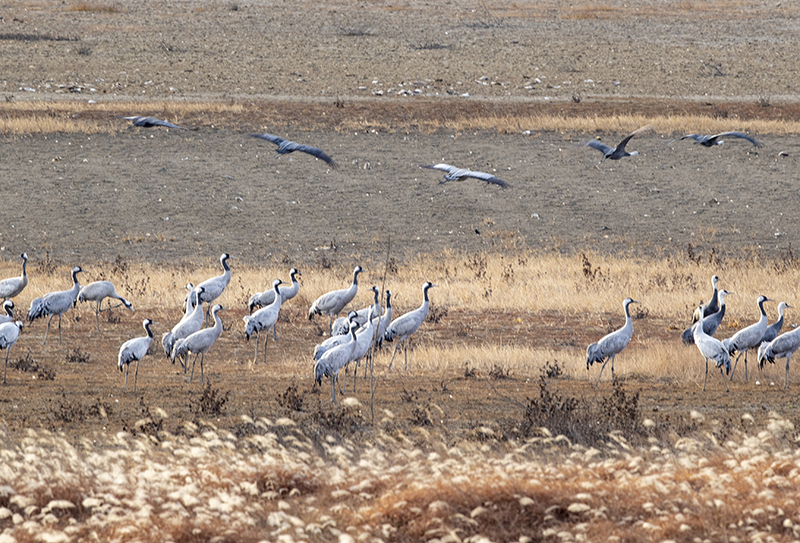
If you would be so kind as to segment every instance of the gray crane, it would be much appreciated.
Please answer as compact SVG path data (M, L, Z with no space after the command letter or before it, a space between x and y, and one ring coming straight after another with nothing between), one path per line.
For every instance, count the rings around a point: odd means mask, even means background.
M350 331L347 341L328 350L316 361L314 367L315 379L316 385L321 385L322 378L326 376L330 379L332 400L336 404L335 389L335 382L339 372L350 360L357 343L356 332L359 326L354 319L351 323Z
M256 308L265 307L273 303L275 296L275 290L271 288L263 292L254 294L249 300L248 304L250 315ZM303 274L298 270L294 267L290 271L291 286L282 286L278 289L280 293L283 303L295 297L299 291L299 283L296 276ZM273 336L273 341L277 343L276 325L272 326Z
M185 285L184 289L188 291L184 299L184 306L186 314L190 313L196 305L195 296L194 292L195 288L192 282L190 282Z
M374 312L374 306L371 306L365 326L359 328L356 334L357 341L356 346L351 356L351 362L354 362L353 392L356 393L356 386L358 370L362 358L367 355L368 351L373 345L376 339L376 325L379 319ZM346 391L346 382L348 366L345 366L344 388ZM366 368L365 370L365 380L366 378Z
M73 287L68 290L51 292L40 298L37 298L32 301L28 314L28 321L32 322L36 319L42 317L49 316L44 342L45 346L47 339L50 325L54 316L58 315L59 346L62 340L61 327L61 317L65 313L75 304L80 288L77 277L77 274L84 271L80 266L74 266L71 272L73 283Z
M795 351L800 347L800 327L778 336L770 342L766 342L761 344L758 351L758 356L759 368L761 369L766 361L774 363L777 358L786 358L785 375L785 389L789 388L789 374L790 360Z
M773 340L777 337L781 330L784 322L784 310L787 308L793 308L788 303L781 301L778 307L779 319L774 323L768 326L764 335L761 341L761 343L774 341Z
M718 283L720 279L717 275L713 275L711 279L713 290L711 298L705 305L697 307L693 313L692 322L695 323L699 319L699 307L703 307L705 312L703 316L707 317L719 311L720 305L718 298Z
M28 277L26 273L26 267L28 259L27 253L24 253L19 256L23 261L22 268L22 272L21 276L3 279L0 283L0 298L7 300L16 296L21 293L28 283Z
M204 287L199 299L200 303L205 302L209 304L206 314L207 320L210 316L211 304L221 295L231 280L232 273L227 261L231 256L227 253L223 253L220 257L220 262L223 268L223 274L208 279L200 283L197 288Z
M328 315L330 319L329 330L332 330L334 317L337 317L344 307L353 300L357 293L358 287L358 274L364 271L361 266L355 266L353 273L353 280L351 286L347 289L332 291L322 295L314 301L309 311L308 315L309 321L316 315Z
M6 311L6 315L0 315L0 324L10 322L14 322L15 318L13 310L15 306L14 301L9 299L3 302L2 309Z
M719 310L716 312L708 316L704 316L704 324L703 325L705 334L713 337L725 314L726 308L725 297L731 293L723 289L718 292L719 306ZM694 329L697 325L697 321L683 332L682 337L682 342L686 345L692 345L694 342ZM699 310L695 313L699 314Z
M324 152L318 148L288 140L272 134L265 133L263 134L250 134L250 136L262 139L278 145L276 150L277 154L281 155L298 151L306 153L324 161L333 168L339 167L334 160Z
M194 301L198 294L195 293L193 285L189 283L186 288L190 286L192 288L184 300L184 314L179 322L175 326L179 325L191 315L193 314L198 304ZM172 330L162 335L162 344L164 348L165 354L169 359L171 355L172 348L176 340L173 335L173 331Z
M99 312L104 311L101 307L102 301L106 298L119 299L122 303L115 306L110 305L106 309L107 311L116 307L124 306L133 312L134 309L131 303L117 293L113 284L109 281L102 280L90 283L80 289L77 298L79 302L84 302L93 301L97 303L95 309L97 330L100 331L99 322Z
M273 302L257 311L253 314L244 316L246 340L248 341L253 333L256 332L256 345L254 359L255 364L257 361L257 355L260 336L260 331L265 331L264 362L266 364L266 356L267 344L270 328L274 329L276 323L278 319L283 298L279 290L279 286L283 282L279 279L273 280Z
M23 327L23 323L19 320L14 322L7 322L0 325L0 349L5 349L6 353L4 370L3 385L7 384L6 376L8 360L11 347L15 344Z
M177 355L185 374L188 368L188 361L185 355L179 356L175 349L177 342L200 330L203 326L204 320L203 306L199 299L203 291L203 287L197 287L193 292L195 301L194 308L190 313L182 318L162 340L163 345L168 357L170 357L173 363Z
M355 311L350 311L347 316L348 320L348 329L346 333L342 335L332 335L322 342L322 343L315 346L313 356L315 361L319 359L327 350L346 342L350 339L348 338L350 323L349 319L353 318L355 323L355 318L357 315Z
M213 345L223 331L222 319L218 316L218 312L226 309L216 303L211 310L212 317L215 322L214 326L197 331L185 338L178 340L175 345L174 350L179 356L187 356L189 352L193 353L195 356L192 363L192 371L190 377L190 382L192 382L195 363L199 354L201 361L201 384L204 384L204 355Z
M121 373L125 366L125 378L124 393L127 388L127 382L130 363L136 360L136 365L134 387L134 394L136 391L138 376L138 368L140 360L145 357L153 341L153 334L149 326L157 323L148 318L142 323L147 335L130 339L126 341L121 345L118 357L118 366Z
M459 181L468 178L474 178L488 183L486 184L494 184L504 188L511 187L508 183L492 174L462 168L442 163L430 165L420 165L421 168L440 170L446 172L446 174L440 184L450 181Z
M610 358L612 364L611 368L612 374L612 384L614 381L614 366L615 356L625 349L631 339L633 332L633 326L629 308L630 304L637 304L641 303L631 298L626 298L623 302L623 306L625 314L625 324L619 329L606 335L597 342L588 346L586 364L587 372L594 363L603 363L594 388L597 388L604 369Z
M706 365L703 389L705 392L708 372L708 364L709 358L716 361L716 367L720 368L720 373L725 385L726 391L729 391L727 380L722 372L723 365L727 373L731 373L731 362L729 353L721 341L705 333L703 324L705 319L703 316L704 310L701 305L701 317L697 325L694 329L694 342L700 352L704 357Z
M391 290L386 290L386 307L383 314L380 318L377 333L377 343L378 347L381 347L387 327L391 322L393 317L393 310L391 304Z
M766 331L768 324L768 319L763 304L768 301L773 301L762 295L758 297L757 302L761 316L757 322L738 331L730 338L724 339L723 344L731 357L738 351L739 353L736 358L730 376L731 382L739 359L744 353L745 373L745 381L748 381L747 355L749 349L757 349Z
M156 127L163 127L184 130L188 130L185 128L174 124L167 121L147 116L116 116L119 118L131 121L133 126L149 128Z
M357 315L356 319L360 326L364 326L368 319L370 312L377 315L382 311L379 300L380 294L380 288L376 285L370 289L374 294L373 304L364 308L360 309L356 311ZM335 320L332 326L331 333L332 336L347 334L349 330L348 317L341 317Z
M628 152L624 149L629 141L636 135L652 131L652 127L648 125L640 128L631 133L621 140L619 144L614 149L598 140L594 139L583 142L581 145L591 147L603 153L604 157L600 164L609 159L614 160L618 160L625 157L638 155L638 151Z
M724 140L718 139L725 137L732 137L744 139L750 142L756 147L761 147L763 144L753 137L741 132L734 131L731 131L713 135L688 134L667 143L669 144L686 139L691 139L695 140L695 143L707 147L711 147L724 144Z
M405 369L407 372L407 360L408 342L410 337L421 325L427 317L429 310L429 306L428 289L438 286L428 281L423 286L423 302L420 307L401 316L393 320L388 326L384 335L384 340L390 342L397 338L399 340L393 352L387 371L391 370L393 360L399 347L405 342L404 352L405 356Z

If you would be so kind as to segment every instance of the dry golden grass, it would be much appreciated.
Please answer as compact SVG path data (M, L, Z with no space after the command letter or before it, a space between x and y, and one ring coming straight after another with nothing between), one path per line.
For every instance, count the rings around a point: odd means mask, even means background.
M729 103L710 109L699 104L678 102L665 104L645 99L614 104L615 114L598 116L592 102L559 104L558 112L544 104L499 103L478 101L462 103L420 101L409 105L386 101L359 101L339 109L326 102L283 100L256 103L171 101L105 101L99 96L93 105L82 100L40 101L15 101L0 103L0 133L22 134L66 132L75 133L112 133L127 128L126 122L114 117L144 113L194 128L207 127L239 128L242 124L257 129L252 119L269 119L271 126L292 125L302 118L305 129L330 129L340 131L379 130L384 131L417 130L428 132L443 130L459 132L483 130L511 133L526 131L585 133L600 132L626 133L649 123L657 132L669 135L688 132L715 133L730 129L733 120L737 129L756 134L788 135L800 133L800 109L791 104L777 104L766 107L753 103Z

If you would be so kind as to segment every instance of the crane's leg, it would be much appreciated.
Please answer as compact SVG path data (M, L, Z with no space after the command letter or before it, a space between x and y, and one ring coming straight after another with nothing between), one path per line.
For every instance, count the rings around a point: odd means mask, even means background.
M139 360L137 360L137 363L135 371L134 391L134 395L136 393L138 377L138 374Z
M266 330L265 333L264 352L264 362L266 365L267 361L267 344L269 336L269 330Z
M745 380L747 383L748 379L748 372L747 361L748 349L745 349L744 353L745 359L744 357L745 371Z
M126 392L127 387L128 373L129 368L129 364L127 364L126 367L125 377L124 388L123 392Z
M3 384L5 385L6 383L6 378L7 366L9 355L9 350L7 350L7 353L5 361L4 374ZM788 359L787 361L787 384L788 382Z
M726 392L729 392L729 389L727 384L727 380L725 376L721 365L720 368L720 374L722 378L724 385L725 383Z
M204 353L205 352L201 353L201 362L200 360L201 366L201 385L204 385Z
M615 371L614 369L615 355L612 355L611 362L612 382L612 386L615 382Z
M59 315L58 325L59 337L59 346L61 346L62 342L61 322L61 315Z
M408 359L407 355L408 349L408 344L410 340L410 337L407 337L405 341L404 351L405 357L405 370L407 373L407 365Z
M273 334L273 341L276 342L278 341L276 332L276 328L277 322L275 324L274 323L272 328Z
M260 332L256 331L257 337L256 335L255 347L254 364L257 364L257 356L260 338Z
M785 389L789 389L789 369L790 363L791 353L789 353L786 358L785 377ZM5 382L5 375L4 377L4 384Z
M704 392L706 388L708 369L708 359L707 357L703 357L705 358L706 368L704 380L703 390Z
M742 354L742 352L739 352L734 362L733 368L731 371L730 376L730 380L732 381L735 370L738 364L738 361Z
M193 374L196 361L198 355L196 354L193 360L192 367L192 371L190 377L190 383L192 382L193 378ZM187 354L187 367L188 365L188 352Z
M345 365L344 369L344 373L343 384L340 390L340 392L344 395L346 391L346 381L348 373L348 365Z
M393 352L392 359L391 357L390 363L387 369L387 371L390 371L392 366L393 360L395 356L397 351L400 346L402 340L400 340L396 345L395 349Z
M609 360L607 356L602 366L596 382L595 387L597 389L604 369Z
M96 305L96 312L95 310L96 316L96 323L98 332L100 331L99 324L99 314L102 302L102 298Z
M331 384L331 389L332 401L334 404L337 403L335 395L335 387L336 375L332 375L330 376Z
M50 325L54 316L55 315L51 315L46 328L46 332L44 341L44 345L46 345Z
M360 360L362 359L358 359L355 364L354 374L353 381L353 389L354 395L356 392L356 387L358 371L360 364Z

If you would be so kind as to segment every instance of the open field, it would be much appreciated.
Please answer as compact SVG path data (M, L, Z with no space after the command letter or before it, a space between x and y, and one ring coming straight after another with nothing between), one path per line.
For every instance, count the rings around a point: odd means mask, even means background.
M715 541L794 541L799 539L797 391L800 373L793 367L790 390L783 390L783 360L759 370L751 354L746 383L741 361L728 394L713 369L704 393L702 356L678 339L696 305L709 298L712 273L731 294L720 338L756 320L756 296L765 293L771 322L781 299L800 308L796 174L800 145L798 5L760 0L605 2L317 2L169 2L12 0L0 7L0 278L19 275L19 253L28 252L30 284L15 300L22 316L34 298L68 286L71 266L86 268L80 283L109 278L137 309L103 312L97 332L92 307L80 304L64 316L62 346L55 322L44 346L45 321L27 324L9 359L8 385L0 387L0 543L46 541ZM327 318L307 319L308 306L322 292L348 285L354 265L364 266L356 308L369 304L371 284L392 290L396 315L419 306L423 281L433 281L430 318L413 338L406 372L401 354L387 373L392 343L376 355L372 368L332 404L328 384L312 384L311 349L325 337ZM141 321L152 317L157 340L180 318L183 286L218 274L220 252L231 253L232 281L222 298L224 333L206 357L205 387L168 362L157 341L124 394L115 356L123 340L142 334ZM247 298L293 267L303 270L300 294L282 308L277 343L268 342L267 364L255 363L242 324ZM633 340L595 392L596 367L585 370L585 346L622 324L624 297L635 297ZM332 170L309 155L275 155L273 145L246 135L265 131L324 149L341 167ZM441 173L418 168L439 161L493 173L512 185L506 191L474 180L441 184ZM595 137L610 145L646 123L655 130L628 143L640 156L598 165L600 154L579 144ZM741 130L765 143L762 148L734 138L710 149L674 137ZM154 115L190 129L186 131L131 128L121 115ZM790 308L786 328L800 321Z

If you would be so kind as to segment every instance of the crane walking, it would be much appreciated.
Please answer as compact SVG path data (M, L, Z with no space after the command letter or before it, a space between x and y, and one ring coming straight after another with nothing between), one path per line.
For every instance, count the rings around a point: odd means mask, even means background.
M420 307L401 316L392 321L387 328L383 339L390 342L397 338L399 338L390 361L387 371L391 370L393 361L399 347L405 343L404 349L405 359L405 369L407 372L407 364L408 360L407 355L409 338L421 325L427 317L429 310L429 306L428 289L438 286L430 282L426 282L423 286L423 302Z
M125 382L123 391L127 391L127 384L129 368L131 362L136 361L136 365L134 387L134 393L136 392L139 363L146 355L153 341L153 334L149 326L157 323L148 318L144 320L142 324L145 330L147 335L130 339L126 341L121 345L118 357L118 366L121 373L125 366Z
M597 342L588 346L586 364L587 372L594 363L603 363L594 388L597 388L604 369L609 360L611 360L612 384L614 381L614 366L615 356L625 349L631 339L633 332L633 326L629 308L630 304L637 304L641 303L630 298L626 298L623 302L623 306L626 320L624 325L619 329L606 335Z
M745 381L748 380L747 358L748 350L758 348L766 332L768 324L768 319L763 304L768 301L773 301L762 295L758 297L757 302L761 316L757 322L749 326L738 331L730 338L723 340L723 344L727 350L729 355L732 356L738 351L739 353L736 358L730 376L731 382L740 357L744 354L745 374Z
M73 283L72 289L61 291L57 291L49 293L42 297L34 299L31 304L28 314L28 321L32 322L36 319L42 317L49 316L44 342L45 346L47 339L50 325L54 316L58 315L59 345L61 345L62 338L61 329L61 321L62 315L68 311L74 304L77 298L80 288L80 284L78 283L77 274L84 271L80 266L74 266L71 272Z
M701 306L700 311L701 317L694 329L694 342L703 356L706 364L703 390L705 392L708 372L708 364L709 358L713 359L716 363L716 367L720 368L720 373L725 385L726 391L729 391L726 378L722 371L723 365L727 373L731 373L731 362L729 353L721 341L708 335L704 331L703 321L706 318L702 316L705 309Z

